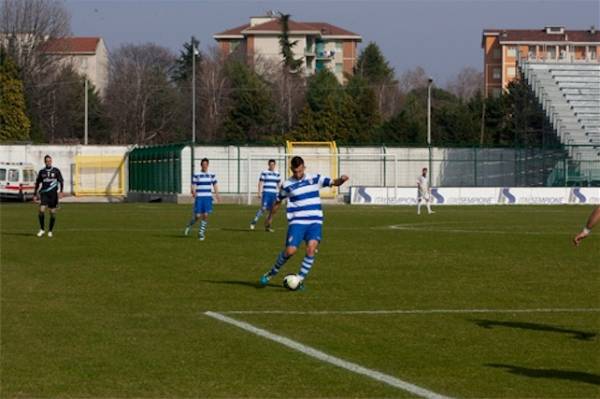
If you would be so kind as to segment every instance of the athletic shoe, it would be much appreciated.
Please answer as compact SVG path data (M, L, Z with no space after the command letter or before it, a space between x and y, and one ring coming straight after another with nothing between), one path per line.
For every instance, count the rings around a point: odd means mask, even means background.
M429 214L433 214L437 212L434 211L430 211L432 212L429 212Z
M190 227L188 226L187 226L184 231L184 235L187 236L188 236L190 231Z
M47 236L49 237L47 238L52 238L53 237L53 233L51 232L52 231L48 232Z
M271 233L275 231L271 226L265 226L265 231L267 232L271 232Z
M37 237L42 237L45 233L45 231L40 229L38 233L37 232Z
M198 239L201 241L204 241L206 237L203 235L199 235Z
M250 225L250 230L255 230L255 225L256 224L252 223Z
M259 280L259 285L263 287L268 285L269 282L271 277L270 277L268 273L262 275Z
M302 281L297 288L296 291L303 291L305 290L305 286L303 281Z

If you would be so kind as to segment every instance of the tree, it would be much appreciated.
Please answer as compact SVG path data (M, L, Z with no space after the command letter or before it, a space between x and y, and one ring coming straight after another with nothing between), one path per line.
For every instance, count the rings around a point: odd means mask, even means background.
M182 140L186 138L182 131L175 128L180 108L180 97L170 76L175 60L175 56L170 50L152 43L138 45L128 44L122 46L112 53L109 62L110 77L106 92L105 104L109 122L112 142L121 144L132 143L143 144L162 143Z
M352 101L353 110L351 114L355 119L355 125L351 127L350 137L347 139L352 143L364 143L373 142L375 138L374 135L381 121L381 116L379 112L376 96L375 92L366 79L358 75L354 75L348 81L346 85L346 90Z
M40 126L44 133L44 141L50 143L80 143L84 141L85 118L85 77L78 74L71 65L66 65L55 77L53 82L45 86L46 97L43 102L44 106L34 111L40 116ZM102 143L107 143L106 128L102 115L102 106L98 92L92 84L88 81L88 114L89 138L91 142Z
M298 40L290 41L289 32L289 27L290 15L281 13L279 15L279 20L281 27L281 31L279 38L280 51L283 58L283 64L285 69L289 72L295 72L301 67L303 62L301 58L297 59L294 58L293 48L298 44Z
M236 61L230 61L227 66L226 72L231 83L229 98L229 110L223 124L223 130L226 140L230 142L243 143L272 140L274 121L274 105L271 100L270 91L266 83L253 71L243 63Z
M31 124L26 114L26 107L22 83L19 79L16 65L8 56L3 47L0 47L0 86L3 90L0 90L0 142L24 141L29 140Z
M180 56L176 59L173 74L173 80L176 82L190 82L192 78L193 57L196 56L196 73L198 77L202 64L202 54L198 48L200 43L196 38L192 36L190 43L184 43L183 45L184 49L180 51Z
M362 78L374 89L379 114L384 118L388 118L397 111L399 94L393 68L389 66L389 62L384 57L378 45L371 41L361 52L357 60L356 66L354 69L354 75Z
M464 67L457 75L454 80L449 82L447 86L447 90L463 100L469 100L478 93L481 93L483 89L483 73L471 67Z
M400 88L404 93L408 93L412 90L427 87L429 77L425 71L421 66L418 66L414 69L406 71L401 75L399 85L400 83Z

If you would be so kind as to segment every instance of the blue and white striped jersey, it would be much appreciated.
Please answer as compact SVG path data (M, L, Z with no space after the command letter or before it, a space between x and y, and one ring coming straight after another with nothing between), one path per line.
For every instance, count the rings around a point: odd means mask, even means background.
M278 186L281 181L280 173L277 171L264 170L260 176L259 181L263 182L263 186L262 191L264 193L269 193L278 194Z
M216 174L209 172L200 172L193 175L192 180L192 184L196 186L195 190L196 192L196 197L212 197L212 186L217 184Z
M324 187L331 187L333 181L330 177L326 177L318 174L305 174L301 181L291 177L283 183L282 187L278 196L279 201L288 198L287 211L287 217L289 225L296 224L322 224L323 220L323 215L319 190Z

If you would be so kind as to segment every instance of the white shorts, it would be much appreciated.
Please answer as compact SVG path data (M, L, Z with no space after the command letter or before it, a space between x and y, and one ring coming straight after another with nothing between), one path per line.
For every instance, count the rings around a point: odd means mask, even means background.
M418 192L418 193L417 197L419 201L422 200L424 200L428 202L430 201L430 194L428 193L424 193Z

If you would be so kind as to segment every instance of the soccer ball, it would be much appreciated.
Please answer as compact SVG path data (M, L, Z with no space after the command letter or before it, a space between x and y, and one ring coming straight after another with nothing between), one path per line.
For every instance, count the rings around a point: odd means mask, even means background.
M283 282L283 286L288 289L293 291L297 289L300 286L301 280L299 276L295 274L289 274L284 277Z

